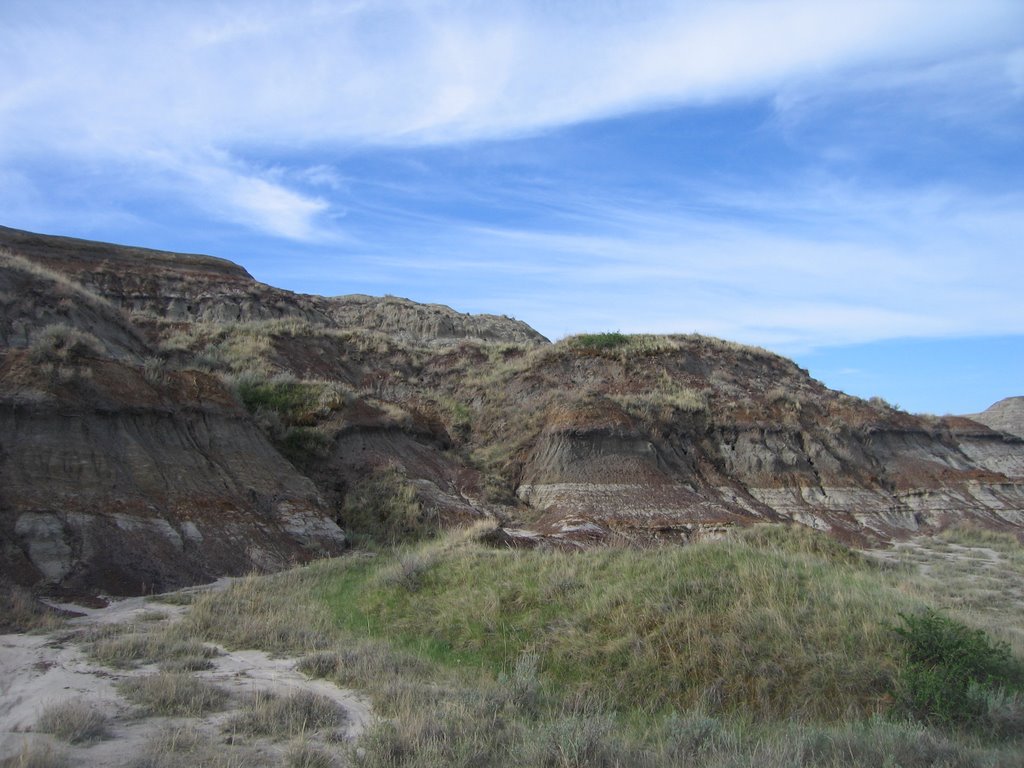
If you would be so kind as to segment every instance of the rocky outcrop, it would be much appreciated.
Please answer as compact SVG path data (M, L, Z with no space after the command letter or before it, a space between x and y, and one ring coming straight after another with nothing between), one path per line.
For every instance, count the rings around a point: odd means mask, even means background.
M316 488L289 465L217 381L197 372L164 374L160 380L145 378L144 369L109 360L81 358L58 374L35 367L26 352L8 351L0 356L0 510L0 567L24 584L44 580L65 589L97 589L116 594L134 594L168 589L254 569L272 570L319 555L340 553L345 535L323 509Z
M584 374L590 393L584 399L564 391L563 402L548 407L521 465L518 497L542 513L537 527L558 530L558 520L589 521L611 535L694 537L756 520L797 522L829 532L842 539L866 543L933 531L967 520L991 528L1019 530L1024 526L1024 442L962 419L921 418L829 391L788 361L756 350L743 350L694 337L676 337L653 354L597 354L570 346L532 375L542 376L560 368L562 381Z
M992 429L1010 434L1024 439L1024 396L1017 396L1003 399L991 406L980 414L974 414L967 417Z
M24 584L45 581L64 587L129 592L154 590L339 552L346 540L342 528L366 523L367 515L393 516L391 534L489 518L502 526L492 539L500 545L582 547L609 541L689 541L760 521L801 523L860 544L871 544L969 521L992 528L1024 532L1024 441L1010 429L1020 397L990 410L992 429L982 417L919 417L827 389L792 362L766 351L699 336L580 336L552 344L524 324L506 317L474 316L392 297L317 297L290 293L256 282L241 267L222 260L0 230L0 570Z
M330 298L297 294L257 282L241 267L223 259L199 255L174 253L30 233L0 226L0 247L48 270L70 277L79 285L119 309L134 314L140 324L152 319L175 322L244 323L274 320L291 320L326 327L379 331L408 343L443 343L466 339L538 344L547 340L525 323L507 317L462 314L446 306L418 304L401 298L354 295Z
M320 500L316 487L285 461L217 378L203 372L166 370L142 337L112 303L45 267L10 256L0 258L0 516L0 572L23 584L48 583L55 588L128 594L162 590L256 569L275 569L319 555L340 553L346 538Z

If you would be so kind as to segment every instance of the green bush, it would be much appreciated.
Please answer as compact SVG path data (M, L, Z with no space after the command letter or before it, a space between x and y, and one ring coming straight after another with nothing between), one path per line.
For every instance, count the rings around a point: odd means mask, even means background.
M573 345L584 349L603 350L614 349L629 344L630 340L629 336L620 332L605 332L594 334L580 334L573 339Z
M907 714L929 723L980 730L993 730L994 720L993 702L999 702L999 710L1005 710L1008 702L1020 706L1020 699L1012 694L1024 689L1024 664L1013 657L1007 644L992 640L983 632L941 615L932 609L918 615L900 615L904 625L894 629L905 642L906 662L900 678L900 703ZM1001 711L998 719L1006 719Z
M237 383L236 388L239 398L244 406L252 413L259 411L271 411L279 414L282 420L289 425L304 424L310 421L311 413L317 407L310 386L301 382L284 378L264 380L256 380L245 378Z
M435 535L440 528L436 514L424 508L417 495L415 487L397 470L383 470L354 484L346 496L342 513L342 524L346 531L354 540L392 545L429 538Z

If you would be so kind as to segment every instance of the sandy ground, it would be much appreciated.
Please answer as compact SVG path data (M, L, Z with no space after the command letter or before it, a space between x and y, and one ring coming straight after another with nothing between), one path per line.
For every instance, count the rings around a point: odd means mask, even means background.
M369 703L353 691L340 688L325 680L310 679L296 670L296 659L271 657L259 650L225 651L211 660L214 668L194 675L214 682L231 693L232 708L201 718L140 717L135 707L118 694L115 685L126 678L155 672L156 666L144 666L130 670L108 668L89 661L73 638L73 630L110 623L138 623L142 614L164 613L171 622L185 613L189 607L152 602L143 597L112 601L108 607L98 609L66 604L60 607L84 614L68 621L68 629L37 635L16 634L0 635L0 761L17 756L28 750L45 751L47 746L66 757L70 766L116 766L129 764L152 741L168 729L185 728L216 741L225 739L223 724L238 712L237 707L253 693L268 691L284 695L301 689L330 698L346 710L345 740L354 741L373 718ZM46 706L74 699L84 699L111 718L111 738L85 746L68 745L32 729ZM263 754L269 763L285 749L281 744L254 745L252 758ZM223 581L206 588L218 588L227 582Z

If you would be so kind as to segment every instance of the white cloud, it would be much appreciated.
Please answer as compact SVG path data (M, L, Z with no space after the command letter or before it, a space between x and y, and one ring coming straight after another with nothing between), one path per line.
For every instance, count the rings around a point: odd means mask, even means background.
M179 165L201 159L180 177L194 179L194 193L228 218L297 240L312 237L327 206L302 192L293 180L273 179L270 167L236 171L240 160L278 147L381 144L413 145L509 136L666 104L705 103L740 96L770 94L797 83L826 91L859 67L896 67L919 57L944 58L1009 45L1024 22L1024 5L1012 0L936 3L932 0L840 1L796 0L618 3L317 2L135 3L8 0L0 14L0 165L53 156L139 164L143 157L175 155ZM1008 57L1002 87L1020 89L1019 52ZM210 158L220 158L220 173L212 171Z
M768 346L791 354L822 346L873 341L889 338L1024 334L1024 316L1019 311L1019 286L1024 284L1024 262L1012 257L1024 240L1024 196L983 197L955 188L871 191L832 180L814 184L799 180L783 190L718 189L679 195L687 204L676 206L661 200L562 199L572 231L466 226L450 221L424 224L390 246L403 257L374 256L372 261L415 287L451 284L470 272L476 284L493 287L473 294L462 310L493 311L496 306L527 320L548 336L605 329L639 332L701 332Z

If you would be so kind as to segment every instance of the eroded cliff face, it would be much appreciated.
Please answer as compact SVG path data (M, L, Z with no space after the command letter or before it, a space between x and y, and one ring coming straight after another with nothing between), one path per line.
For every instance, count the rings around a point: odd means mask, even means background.
M349 526L361 536L376 524L387 538L487 518L496 524L495 540L511 545L592 546L607 542L687 541L755 522L801 523L868 545L965 521L1018 532L1024 530L1024 439L968 419L919 417L829 390L790 361L762 350L698 336L580 336L552 344L516 319L470 315L396 298L302 296L263 285L230 262L0 230L0 369L0 568L23 581L126 593L158 589L339 552Z
M339 328L379 331L407 343L442 343L465 338L510 342L538 342L547 340L523 322L505 317L459 313L447 306L420 304L402 298L359 296L323 297L298 294L256 282L242 267L225 260L204 255L181 254L36 234L0 227L0 248L70 278L116 308L132 314L136 324L151 331L154 321L188 323L248 323L276 320L287 320Z
M568 390L542 413L542 425L523 459L518 494L532 508L543 510L540 527L558 534L560 520L589 521L588 535L668 535L688 540L753 520L798 522L829 532L844 540L868 543L938 530L962 521L1011 530L1024 527L1024 441L985 428L965 419L921 418L829 391L788 361L758 350L746 350L696 337L661 339L658 350L635 355L569 348L544 368L561 368L565 376L585 370L589 393L581 400Z
M199 372L165 374L160 380L146 380L142 369L109 360L80 358L56 371L34 363L27 352L9 351L0 358L0 435L0 530L3 534L2 564L24 584L42 579L65 588L133 594L162 590L253 570L273 570L319 555L338 554L344 546L344 535L322 506L316 488L281 457L217 381Z
M1024 396L1017 396L1003 399L993 405L980 414L975 414L967 417L992 429L1019 437L1024 438Z
M158 591L252 570L273 570L320 555L341 553L345 536L324 507L315 486L284 460L217 377L196 370L164 370L140 335L107 302L17 260L0 259L0 415L0 574L23 584L48 583L57 589L132 594Z

